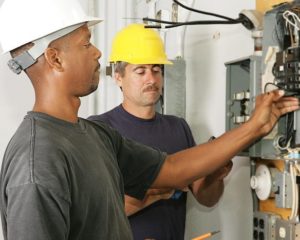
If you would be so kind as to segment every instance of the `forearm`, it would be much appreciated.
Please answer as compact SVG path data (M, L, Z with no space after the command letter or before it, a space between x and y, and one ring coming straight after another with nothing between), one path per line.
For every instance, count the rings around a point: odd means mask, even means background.
M204 177L210 174L221 167L226 165L232 158L234 156L254 141L260 136L258 132L253 130L258 128L251 122L247 122L239 127L228 132L211 142L206 143L168 156L158 176L153 185L155 187L163 187L182 188L192 183L197 179Z
M272 129L279 118L281 116L289 112L294 111L299 109L299 102L297 98L287 97L283 98L284 91L278 90L262 94L257 96L255 100L255 109L249 121L226 133L213 141L168 156L164 163L158 176L152 185L158 188L166 187L177 188L182 188L190 184L199 178L207 176L219 168L226 165L235 155L259 138L269 133Z

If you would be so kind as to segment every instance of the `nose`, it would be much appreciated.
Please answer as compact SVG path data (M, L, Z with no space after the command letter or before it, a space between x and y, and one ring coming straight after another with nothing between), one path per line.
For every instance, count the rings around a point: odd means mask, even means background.
M95 57L98 59L100 59L102 55L102 53L98 48L94 46L95 50Z
M159 82L160 80L160 79L159 75L149 69L146 71L146 73L145 78L146 76L146 82L149 83L153 84Z

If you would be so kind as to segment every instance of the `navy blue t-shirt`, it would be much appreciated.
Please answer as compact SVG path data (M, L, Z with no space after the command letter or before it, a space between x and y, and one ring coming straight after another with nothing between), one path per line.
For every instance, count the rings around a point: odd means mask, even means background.
M160 150L171 154L190 147L194 146L195 144L190 128L184 119L175 116L156 114L154 118L149 120L138 118L125 111L121 104L119 106L101 115L90 116L88 119L96 122L101 121L106 123L118 130L120 134L127 138L131 139ZM158 201L133 215L129 217L129 219L135 240L143 240L147 238L151 238L157 240L184 240L186 208L186 193L181 193L175 197L165 200Z

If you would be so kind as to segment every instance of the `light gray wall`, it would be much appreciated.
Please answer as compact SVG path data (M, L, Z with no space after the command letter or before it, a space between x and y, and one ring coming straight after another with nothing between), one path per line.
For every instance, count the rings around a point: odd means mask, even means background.
M225 93L226 71L224 63L232 60L252 54L253 49L253 45L250 32L240 25L212 25L208 26L192 26L188 27L186 33L185 58L187 61L187 119L191 126L195 137L198 143L205 142L211 135L218 136L222 134L225 130ZM234 240L250 240L252 236L252 205L249 184L250 175L249 164L249 160L244 158L235 158L232 172L227 178L225 182L226 187L223 197L216 207L212 209L206 209L198 204L190 194L188 197L188 207L186 225L186 240L191 238L212 230L221 230L221 233L211 239ZM217 0L211 0L209 1L195 1L195 8L237 18L239 13L243 9L253 9L255 6L255 0L242 1L238 0L227 0L226 4ZM200 18L199 14L193 13L190 20L196 20ZM208 17L201 16L202 19L208 19Z
M211 25L203 26L187 26L184 41L184 50L183 54L187 67L187 101L186 105L187 113L187 120L191 127L195 138L198 143L207 141L210 136L220 136L225 130L225 93L226 71L224 63L239 58L246 56L251 55L253 50L253 45L250 32L240 25ZM190 239L210 231L219 230L222 232L211 239L234 240L250 240L252 235L252 205L249 184L250 173L249 166L249 158L234 158L234 166L231 174L227 178L225 182L226 185L225 192L221 200L215 208L209 209L199 205L194 199L192 195L188 196L186 228L186 239ZM244 9L251 9L255 8L255 0L250 0L244 1L236 0L218 1L220 0L200 1L195 0L194 8L206 11L217 13L234 18L238 17L240 11ZM167 53L170 58L175 58L179 52L177 44L178 29L171 29L166 32L165 42ZM190 20L216 19L193 12L190 16ZM145 5L144 1L139 1L137 15L138 17L142 17L144 13ZM158 1L159 4L166 9L171 0Z

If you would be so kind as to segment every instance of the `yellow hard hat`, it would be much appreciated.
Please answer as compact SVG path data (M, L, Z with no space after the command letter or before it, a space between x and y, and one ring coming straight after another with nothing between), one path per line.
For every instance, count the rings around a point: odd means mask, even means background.
M122 61L127 62L131 64L172 64L172 62L168 61L167 57L164 51L164 46L162 41L158 33L154 29L145 28L143 24L130 24L119 32L118 32L113 41L111 54L109 60L109 61L114 63L118 61Z

